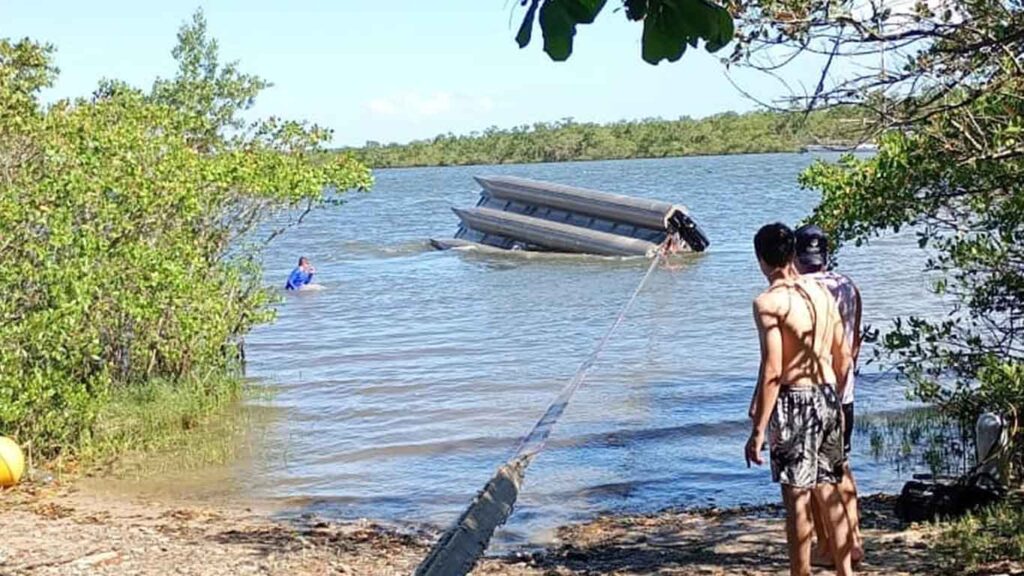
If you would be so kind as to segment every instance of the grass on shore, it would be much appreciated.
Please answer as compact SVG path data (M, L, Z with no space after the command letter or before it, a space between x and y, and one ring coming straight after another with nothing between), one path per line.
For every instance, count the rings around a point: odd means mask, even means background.
M233 373L190 378L177 382L158 380L112 392L100 408L91 434L78 451L78 457L67 472L103 470L108 472L149 455L172 452L184 456L180 459L191 467L222 460L228 456L244 424L234 410L246 392L241 378Z
M1024 562L1024 494L1016 493L1001 503L955 520L939 524L935 548L946 558L951 560L949 573L962 573L975 574L994 563L1005 562Z

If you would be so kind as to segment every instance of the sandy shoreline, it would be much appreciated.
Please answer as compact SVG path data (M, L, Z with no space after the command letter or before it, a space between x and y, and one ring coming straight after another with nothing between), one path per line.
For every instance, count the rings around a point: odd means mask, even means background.
M397 531L368 521L336 523L310 514L285 520L275 518L276 510L134 499L70 487L25 487L0 494L4 535L0 545L0 571L1 575L168 574L222 575L235 574L287 575L342 574L389 575L410 574L437 535L428 531ZM781 511L776 505L749 508L666 511L642 516L605 516L559 529L556 542L546 549L486 558L473 573L497 575L658 574L736 575L757 576L787 573ZM872 496L864 501L864 529L870 557L859 572L866 574L940 574L943 563L929 548L927 529L901 527L892 514L892 496Z

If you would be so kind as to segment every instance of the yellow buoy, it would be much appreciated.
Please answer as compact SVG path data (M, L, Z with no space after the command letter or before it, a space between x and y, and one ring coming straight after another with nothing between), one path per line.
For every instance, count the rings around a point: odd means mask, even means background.
M24 457L22 451L16 442L7 437L0 436L0 487L8 487L17 484L21 477L24 470Z

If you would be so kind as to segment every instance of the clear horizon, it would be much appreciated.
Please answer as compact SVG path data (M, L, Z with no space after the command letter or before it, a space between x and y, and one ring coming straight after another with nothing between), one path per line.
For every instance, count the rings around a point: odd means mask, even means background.
M170 54L179 28L198 7L204 10L210 36L218 41L222 62L239 60L242 71L259 75L274 84L257 99L253 114L311 121L334 130L333 146L363 146L367 141L404 143L447 133L466 134L492 127L509 128L571 117L579 122L609 122L650 118L703 117L727 111L746 112L759 106L731 84L719 59L731 52L728 46L715 56L701 49L690 49L679 62L651 66L639 59L641 24L630 22L610 3L595 24L578 29L573 57L566 63L552 62L542 51L539 29L531 45L520 51L513 39L523 12L516 1L449 0L444 7L402 0L386 8L348 1L311 0L284 9L268 1L212 0L152 6L115 0L87 4L57 0L17 5L9 1L0 6L4 37L33 39L54 44L60 75L55 86L43 95L47 101L90 94L102 78L115 78L146 89L156 77L172 75L175 64ZM732 77L743 89L765 103L789 94L781 82L757 71L732 69ZM807 87L817 82L813 66L788 81Z

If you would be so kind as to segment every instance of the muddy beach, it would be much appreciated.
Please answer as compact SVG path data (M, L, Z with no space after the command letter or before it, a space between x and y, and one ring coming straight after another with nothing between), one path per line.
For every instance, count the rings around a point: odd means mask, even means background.
M154 575L172 574L217 576L233 574L288 575L350 574L386 576L411 573L437 534L433 529L394 529L371 521L333 522L314 515L287 518L272 507L240 507L114 497L69 486L25 487L0 494L1 518L5 534L0 547L0 575ZM671 510L640 516L604 515L589 522L560 527L554 542L544 549L520 551L484 559L473 574L510 575L652 574L771 575L787 573L781 507L769 506L727 509ZM901 526L892 514L892 497L879 495L863 499L863 524L869 556L858 572L877 575L941 574L944 563L929 546L929 528Z

